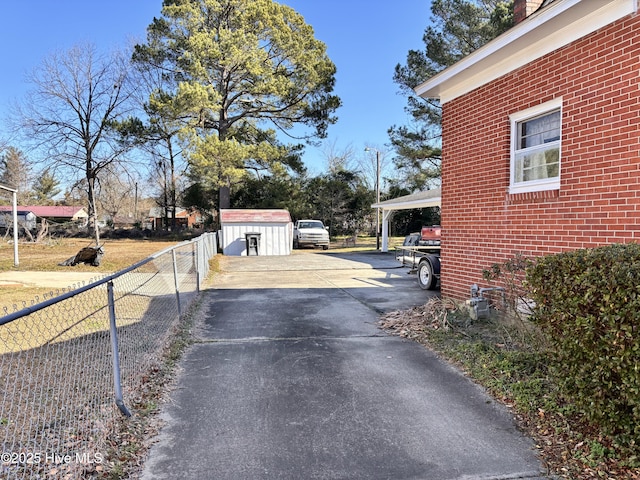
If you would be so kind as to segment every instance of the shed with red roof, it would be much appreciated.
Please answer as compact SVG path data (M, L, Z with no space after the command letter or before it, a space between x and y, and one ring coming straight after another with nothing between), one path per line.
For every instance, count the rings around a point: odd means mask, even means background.
M293 239L293 224L289 212L281 209L222 209L220 213L221 227L221 238L222 248L225 255L239 256L256 255L289 255L292 249Z

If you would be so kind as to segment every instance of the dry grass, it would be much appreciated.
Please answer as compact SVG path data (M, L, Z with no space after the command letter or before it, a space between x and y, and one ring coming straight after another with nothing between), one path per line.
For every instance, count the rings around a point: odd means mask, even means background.
M354 252L371 250L376 248L376 240L375 236L358 236L353 245L347 238L351 239L352 237L339 236L331 239L330 250L341 252ZM389 237L388 246L389 251L393 251L396 246L401 246L404 240L404 237ZM382 242L381 237L379 242Z
M104 245L105 254L99 267L93 267L89 265L78 265L74 267L66 267L57 265L74 255L82 248L94 244L88 239L60 239L52 242L39 244L31 243L20 243L19 248L19 266L14 268L13 245L6 243L0 243L0 272L7 271L67 271L71 268L77 271L87 271L100 273L115 272L131 265L163 249L178 243L178 240L149 240L145 239L105 240Z
M25 467L25 478L123 478L123 473L139 466L145 442L136 443L133 434L137 431L144 439L153 427L150 419L140 420L145 412L152 412L156 407L156 397L148 396L148 391L162 391L162 379L150 378L158 370L168 375L173 357L168 345L174 350L176 331L180 328L173 281L166 281L167 267L171 267L171 252L114 280L121 372L125 401L135 414L133 419L123 420L113 405L111 349L106 301L106 285L93 288L5 325L0 331L0 442L16 451L85 452L101 453L105 460L103 464L68 464L32 465ZM77 277L77 271L90 272L95 278L119 271L181 242L176 238L169 240L122 240L106 241L102 266L61 267L57 264L74 255L91 241L71 239L40 245L20 245L20 266L13 268L13 245L0 244L0 272L11 281L36 280L39 276L58 281L49 271L66 272ZM60 293L41 288L0 284L0 308L10 302L17 303ZM181 280L180 291L189 306L195 297L195 279L190 256L179 255L177 264ZM15 473L12 466L0 465L1 477ZM215 271L218 259L210 261Z
M19 280L21 272L47 272L51 271L70 272L92 272L97 277L122 270L168 247L175 245L180 240L172 239L159 239L147 240L139 239L105 240L104 245L105 252L100 267L95 267L83 264L70 267L57 265L74 255L82 248L91 245L91 240L87 239L71 238L73 239L60 239L47 243L20 243L19 248L19 267L14 267L13 245L0 241L0 272L16 272L15 278ZM0 284L0 316L4 315L1 307L7 307L27 305L61 293L50 288L17 285L13 284Z

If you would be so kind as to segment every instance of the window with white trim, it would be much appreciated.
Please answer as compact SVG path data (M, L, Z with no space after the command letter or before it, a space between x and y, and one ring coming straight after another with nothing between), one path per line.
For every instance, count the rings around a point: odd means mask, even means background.
M560 184L561 111L562 99L560 98L509 116L511 123L511 156L510 193L518 193L547 190L559 189Z

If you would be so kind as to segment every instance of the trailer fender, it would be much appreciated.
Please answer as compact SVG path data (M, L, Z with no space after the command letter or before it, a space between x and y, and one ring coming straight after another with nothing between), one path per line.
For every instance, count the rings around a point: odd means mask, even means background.
M420 287L425 290L434 290L437 284L440 274L440 259L434 255L427 255L420 259L417 271L418 282Z

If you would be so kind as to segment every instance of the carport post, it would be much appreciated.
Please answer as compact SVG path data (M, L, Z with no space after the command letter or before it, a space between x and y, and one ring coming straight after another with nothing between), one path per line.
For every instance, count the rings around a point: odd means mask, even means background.
M382 209L382 247L381 252L388 252L388 248L389 240L388 242L389 230L389 219L391 215L392 211L388 210Z

